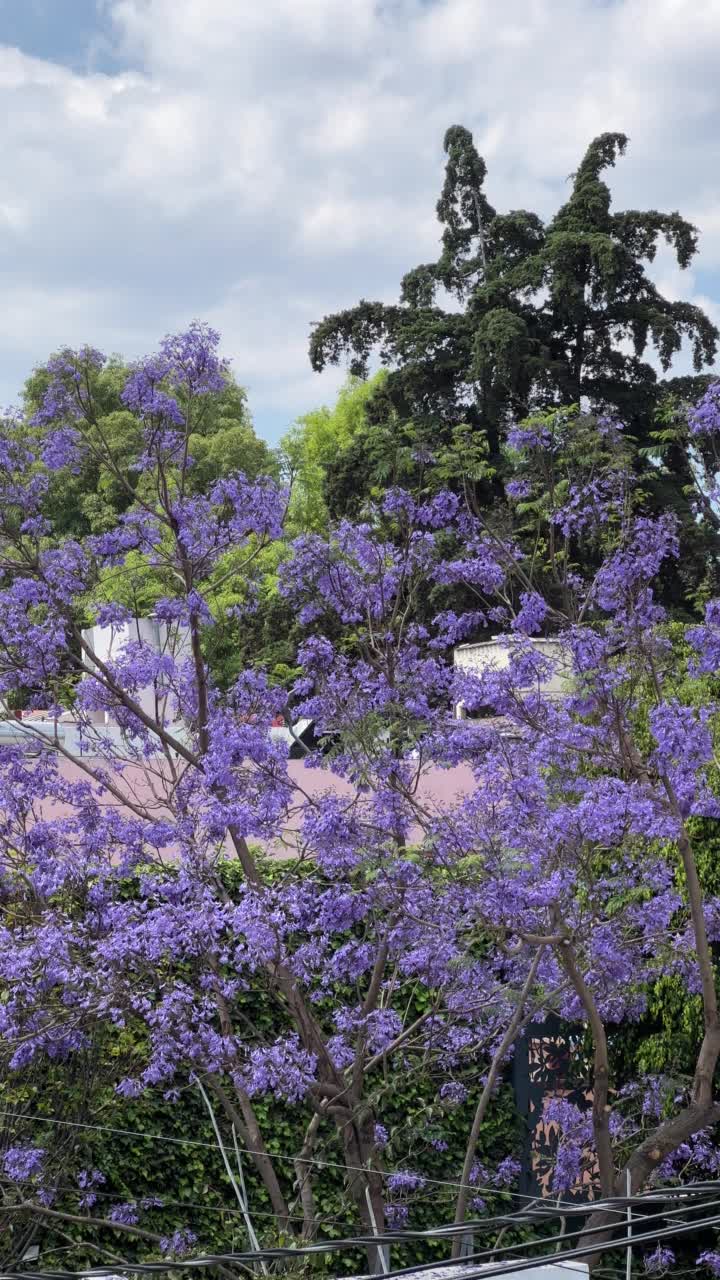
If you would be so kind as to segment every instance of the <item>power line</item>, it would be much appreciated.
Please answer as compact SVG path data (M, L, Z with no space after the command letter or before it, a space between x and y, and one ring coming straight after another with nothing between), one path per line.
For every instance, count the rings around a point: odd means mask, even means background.
M586 1237L618 1230L624 1225L620 1221L610 1224L560 1232L550 1236L537 1238L527 1242L527 1245L556 1245L564 1240L574 1239L579 1233ZM706 1210L720 1205L720 1198L680 1206L676 1209L655 1215L647 1214L636 1216L634 1222L649 1221L654 1215L666 1221L670 1218L674 1219L680 1214L699 1209ZM505 1245L477 1251L465 1255L462 1260L465 1265L470 1260L479 1262L483 1257L493 1260L498 1256L517 1252L518 1245ZM438 1266L437 1262L425 1263L386 1273L386 1277L409 1277L421 1274ZM585 1207L586 1215L596 1212L596 1206L592 1204ZM556 1259L560 1254L542 1255L545 1261ZM524 1219L519 1215L511 1220L521 1224ZM639 1239L635 1236L627 1242L629 1247ZM703 1225L703 1219L690 1224L699 1227ZM563 1217L567 1215L553 1213L552 1217ZM720 1182L713 1184L716 1191L720 1188ZM624 1236L619 1239L618 1244L629 1238ZM481 1275L492 1274L484 1270ZM469 1275L462 1280L472 1280ZM468 1223L467 1234L470 1234L470 1227ZM589 1252L584 1248L583 1253Z
M659 1190L654 1189L635 1196L618 1196L588 1203L566 1202L539 1202L537 1197L518 1195L514 1198L528 1202L528 1208L491 1218L478 1219L427 1230L405 1230L372 1237L353 1236L343 1240L321 1242L312 1246L254 1252L248 1258L257 1262L260 1256L277 1259L305 1256L308 1250L312 1253L334 1252L340 1249L365 1247L369 1245L392 1244L473 1234L495 1226L528 1225L532 1222L593 1213L601 1211L619 1214L622 1220L598 1230L606 1232L624 1225L624 1212L629 1205L646 1208L679 1199L685 1201L678 1208L657 1214L665 1221L679 1213L711 1207L719 1201L699 1201L699 1197L710 1191L717 1191L720 1183L716 1181L697 1183ZM0 1114L10 1118L29 1121L36 1120L65 1127L117 1134L180 1145L198 1146L210 1150L218 1150L218 1144L129 1129L37 1116L5 1111ZM178 1268L182 1261L182 1268L212 1265L212 1259L206 1254L195 1259L175 1261L170 1269L165 1263L129 1264L125 1267L141 1274ZM571 1231L527 1241L529 1247L545 1244L551 1245L576 1236L577 1232ZM514 1252L518 1246L504 1246L469 1255L474 1261L484 1257L496 1258L499 1253ZM420 1275L423 1271L439 1265L435 1262L391 1273L400 1276ZM665 1228L662 1237L654 1233L633 1236L631 1244L672 1235L673 1228ZM217 1261L247 1261L244 1254L211 1255ZM346 1171L348 1166L334 1162L311 1159L309 1163ZM35 1276L71 1276L76 1273L23 1273L27 1280ZM460 1183L428 1178L430 1184L457 1188ZM693 1227L715 1225L716 1218L694 1221ZM104 1277L111 1273L111 1269L98 1269L90 1274ZM483 1280L500 1273L483 1269ZM178 1206L208 1208L179 1201L173 1203ZM295 1158L278 1154L277 1159L290 1160ZM579 1257L580 1253L571 1251L567 1257ZM553 1254L552 1261L559 1261L561 1254ZM584 1236L591 1235L595 1229L588 1228ZM213 1207L218 1212L229 1212L221 1207ZM249 1155L256 1154L249 1148L244 1151ZM360 1167L351 1166L359 1171L368 1172ZM109 1230L116 1225L108 1221ZM487 1189L475 1185L477 1191ZM498 1188L486 1188L496 1193ZM613 1247L623 1247L621 1242Z
M234 1147L200 1140L144 1131L36 1115L32 1116L5 1110L0 1112L0 1117L43 1123L88 1131L94 1131L177 1145L191 1146L213 1151L221 1150L234 1155ZM642 1206L654 1197L671 1198L673 1193L688 1194L689 1189L717 1189L718 1182L690 1183L683 1187L647 1191L634 1196L615 1196L592 1201L592 1211L605 1211L624 1215L628 1206ZM553 1198L552 1207L541 1198L514 1191L505 1190L515 1201L525 1201L529 1207L523 1212L546 1218L554 1218L561 1215L554 1210L561 1209L564 1215L582 1215L588 1213L587 1202L569 1201ZM303 1156L303 1163L346 1172L369 1172L368 1168ZM252 1156L262 1155L294 1165L298 1157L280 1153L262 1152L242 1147L240 1153ZM465 1185L461 1182L422 1175L426 1184L458 1190ZM504 1189L473 1182L470 1190L501 1195ZM382 1172L373 1168L372 1172L385 1179L392 1176L393 1171ZM485 1224L492 1220L482 1219Z
M157 1142L196 1147L214 1151L223 1150L234 1155L234 1147L227 1146L200 1140L77 1121L71 1121L39 1115L30 1116L5 1110L0 1112L0 1116L33 1123L38 1122L83 1130L103 1132L119 1136L135 1137ZM348 1172L367 1173L369 1168L304 1156L303 1163ZM294 1165L299 1156L257 1150L241 1147L241 1154L253 1156L260 1155ZM458 1190L466 1185L461 1182L422 1175L426 1184ZM476 1183L471 1183L470 1190L492 1194L502 1194L504 1188ZM513 1191L507 1193L517 1199L534 1203L539 1198ZM393 1171L382 1172L373 1168L372 1172L383 1178L391 1177ZM560 1202L560 1206L571 1212L575 1204L569 1202Z
M158 1196L157 1198L161 1203L146 1206L149 1208L165 1209L169 1208L192 1209L205 1213L211 1213L242 1217L243 1211L237 1207L166 1198ZM143 1200L153 1199L152 1195L129 1193L125 1199L118 1193L103 1192L93 1187L90 1192L95 1198L114 1201L112 1207L134 1203L142 1209ZM262 1217L277 1220L277 1215L274 1211L253 1209L251 1217ZM350 1227L346 1220L335 1217L331 1214L322 1214L323 1220L338 1223L342 1222L345 1226ZM82 1196L83 1190L76 1187L66 1186L62 1190ZM288 1215L287 1220L302 1223L304 1219L302 1214ZM108 1226L117 1225L108 1220ZM0 1206L0 1216L3 1211Z
M191 1260L180 1259L156 1263L121 1262L112 1266L72 1272L46 1271L0 1272L0 1280L100 1280L117 1274L118 1267L134 1274L163 1274L169 1271L187 1270L193 1267L207 1267L225 1263L248 1264L260 1261L281 1261L335 1252L344 1248L374 1247L382 1244L386 1238L369 1236L343 1241L328 1241L303 1248L264 1250L253 1252L204 1255ZM464 1273L463 1280L487 1280L543 1266L586 1257L593 1251L593 1244L519 1260L509 1260L494 1267L484 1266L480 1269ZM620 1249L685 1235L698 1229L720 1225L720 1215L714 1215L698 1222L685 1223L634 1235L628 1243L625 1237L608 1242L608 1248ZM385 1280L402 1280L443 1264L435 1263L385 1273ZM595 1230L607 1232L614 1228L604 1227ZM599 1242L597 1248L603 1247L606 1242Z
M300 1258L352 1249L447 1237L494 1225L521 1224L523 1217L507 1215L503 1218L479 1220L421 1231L407 1231L369 1236L363 1235L298 1247L279 1247L250 1252L231 1252L199 1255L195 1258L146 1263L122 1262L122 1269L141 1275L211 1266L224 1263L242 1263ZM468 1272L463 1280L486 1280L520 1270L586 1256L594 1249L592 1244L518 1261L508 1260L497 1268ZM697 1229L720 1225L720 1213L696 1220L633 1235L629 1242L625 1236L607 1243L610 1248L622 1248L686 1234ZM109 1266L76 1272L30 1271L1 1273L0 1280L80 1280L84 1277L106 1277L115 1274L115 1268ZM387 1273L389 1279L418 1275L439 1265L437 1261ZM582 1230L583 1237L607 1234L626 1228L624 1220ZM556 1235L529 1241L529 1245L554 1245L560 1240L575 1237L579 1232L563 1232ZM720 1204L720 1199L692 1205L684 1205L661 1216L665 1219L695 1208L704 1209ZM501 1252L516 1252L518 1245L493 1248L470 1255L474 1260ZM594 1204L585 1208L585 1214L595 1212L598 1206ZM597 1247L606 1246L603 1239ZM718 1190L719 1182L712 1185Z
M594 1251L591 1243L590 1247L585 1245L551 1254L547 1254L527 1260L509 1261L495 1268L481 1267L483 1269L467 1272L461 1280L488 1280L548 1264L584 1258ZM714 1215L705 1219L659 1229L655 1231L640 1233L629 1238L625 1236L607 1243L610 1248L617 1249L627 1249L642 1243L654 1243L658 1241L688 1234L702 1228L720 1226L720 1215ZM386 1274L385 1280L392 1280L393 1276L412 1275L412 1271L392 1272ZM622 1224L618 1222L600 1230L611 1231L618 1229ZM600 1249L602 1241L595 1247Z
M538 1219L549 1221L561 1216L585 1215L598 1211L623 1213L622 1207L613 1208L609 1201L576 1203L561 1213L557 1210L557 1199L550 1202L538 1203L536 1209L527 1209L490 1218L469 1220L465 1223L437 1229L438 1233L456 1231L461 1234L470 1230L467 1223L486 1226L502 1222L530 1223ZM676 1188L669 1188L662 1194L652 1191L635 1196L622 1202L633 1207L664 1203L679 1196L702 1195L706 1190L717 1189L718 1183L695 1183ZM243 1211L237 1207L163 1197L158 1197L159 1203L147 1207L162 1209L172 1208L193 1209L205 1213L242 1216ZM152 1199L146 1194L128 1191L125 1197L117 1192L104 1192L93 1186L92 1194L95 1198L113 1201L114 1206L132 1203L142 1207L143 1200ZM276 1219L277 1215L274 1211L253 1209L252 1216ZM337 1223L344 1221L346 1226L351 1226L347 1221L330 1214L322 1214L322 1219ZM66 1193L80 1194L83 1189L68 1185L63 1188ZM288 1220L304 1222L304 1215L294 1214ZM655 1215L665 1218L669 1216L669 1212ZM643 1215L638 1215L634 1221L639 1221ZM688 1204L686 1208L691 1209L696 1205Z

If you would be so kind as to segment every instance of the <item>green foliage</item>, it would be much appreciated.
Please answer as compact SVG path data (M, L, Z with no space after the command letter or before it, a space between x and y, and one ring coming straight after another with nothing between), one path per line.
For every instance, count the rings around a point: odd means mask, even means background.
M77 470L67 467L51 474L46 509L60 535L77 536L111 530L119 517L139 500L154 504L154 476L146 472L140 482L133 466L143 448L142 425L124 406L120 397L130 369L116 356L102 370L88 369L87 402L92 404L91 422L83 429L88 447ZM264 474L280 480L281 458L254 432L244 389L229 375L221 392L196 398L189 410L188 451L194 462L188 473L188 492L204 493L219 477L241 470L251 479ZM222 686L227 687L242 667L258 664L283 667L286 678L295 653L292 616L276 590L277 548L265 552L258 610L239 623L206 630L206 652ZM173 580L139 553L130 553L123 567L106 571L93 593L94 602L119 602L141 617L151 613L158 599L175 591ZM245 566L228 557L214 572L213 591L219 620L225 606L248 603L251 587ZM40 367L26 380L24 412L28 421L40 406L51 375ZM102 441L109 447L113 465L97 458L92 446ZM25 425L17 429L41 443L44 427Z
M341 390L333 408L322 407L303 415L283 438L280 446L286 472L291 482L291 494L288 527L289 534L321 532L328 526L328 511L325 477L335 458L352 448L355 438L364 438L367 406L371 398L385 383L386 373L382 371L367 380L351 376Z
M288 553L286 543L278 542L262 549L255 563L259 579L251 597L247 575L240 568L233 572L233 555L226 556L220 562L213 576L213 584L205 593L211 602L216 621L214 626L204 628L203 641L204 651L214 676L222 688L228 688L243 669L256 668L266 670L272 681L285 685L291 683L296 674L295 659L301 633L293 608L278 589L278 567ZM237 617L227 612L236 608L242 609Z
M85 432L88 447L77 472L67 467L51 475L47 511L59 533L75 536L108 530L115 525L118 515L127 510L139 496L152 499L152 477L147 473L138 489L138 476L133 466L142 449L142 428L137 418L125 408L120 397L130 369L119 357L113 357L102 370L88 370L88 399L93 404L93 420ZM196 464L188 471L191 492L203 492L218 477L241 469L252 479L261 474L279 475L279 461L267 444L255 435L244 390L228 375L223 392L197 399L192 408L188 449ZM37 368L25 384L24 407L27 420L39 409L50 378L46 369ZM108 446L113 460L112 467L97 457L92 446L102 440ZM28 425L24 431L40 442L45 429Z
M680 518L684 551L680 563L675 567L676 593L697 612L720 590L720 574L718 567L717 542L720 535L720 517L714 503L709 499L702 481L702 463L709 460L711 473L715 463L712 442L699 438L691 439L688 430L688 408L699 400L714 379L707 375L669 379L665 384L656 409L648 441L639 451L639 455L650 463L645 480L655 510L673 508Z
M142 617L152 613L157 600L167 593L167 584L157 568L148 564L146 558L141 552L131 551L122 566L104 571L97 586L93 590L93 601L97 603L116 602L132 610L136 617Z
M376 355L391 372L367 405L368 421L382 423L393 446L385 451L387 476L401 474L410 423L416 438L436 452L451 442L460 422L483 441L485 469L474 462L466 474L478 503L487 508L496 504L503 475L502 445L508 420L589 399L593 408L616 411L637 444L636 468L644 474L649 505L656 509L677 508L685 525L691 524L683 491L687 470L672 463L660 474L642 452L651 441L657 407L668 389L678 393L677 380L660 383L647 355L653 349L664 370L685 340L691 345L696 371L714 361L719 332L698 307L663 298L645 271L662 239L672 248L680 266L686 268L697 250L697 231L677 213L632 210L613 213L604 173L625 151L627 140L622 133L604 133L592 142L573 177L569 198L547 224L528 210L499 215L485 196L486 167L468 130L456 125L445 133L446 170L437 212L443 230L440 258L410 270L402 280L398 305L362 300L350 309L326 317L313 331L309 348L312 366L318 370L347 356L352 374L363 375ZM357 438L351 454L331 464L328 486L335 508L346 510L362 469L363 443ZM368 437L370 464L379 440ZM692 564L693 582L701 570Z
M191 492L205 492L212 482L224 475L240 471L252 480L263 474L280 479L280 458L254 431L245 392L233 379L228 379L225 391L218 396L208 397L204 412L195 422L189 438L189 453L195 462L188 476Z
M618 1086L648 1074L658 1074L685 1084L694 1071L703 1032L702 998L698 993L689 993L683 978L670 976L659 980L652 989L646 1013L638 1022L616 1029L613 1038L615 1059L619 1066ZM684 704L706 707L717 706L720 684L716 676L690 676L688 666L692 653L681 622L672 622L667 629L668 651L664 659L666 671L663 681L667 695ZM708 901L720 895L720 836L716 821L706 818L689 818L686 823L704 895ZM637 727L637 741L641 750L648 752L652 745L646 714L655 701L654 691L647 687L643 720ZM716 794L720 776L717 765L711 765L708 779ZM683 893L685 881L678 862L677 886ZM720 743L720 724L715 716L714 735L716 743ZM676 940L669 938L666 943L672 946Z

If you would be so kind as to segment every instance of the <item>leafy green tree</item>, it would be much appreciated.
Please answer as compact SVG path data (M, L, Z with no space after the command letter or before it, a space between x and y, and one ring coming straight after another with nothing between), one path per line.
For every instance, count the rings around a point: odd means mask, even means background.
M99 368L87 359L79 364L85 384L85 402L92 407L84 429L87 444L79 463L50 473L46 512L62 534L77 537L113 529L119 516L144 497L152 500L153 476L140 475L135 465L143 450L142 421L124 405L121 394L132 369L117 356ZM245 390L228 374L223 389L196 399L192 407L187 450L194 463L187 473L186 492L203 493L221 476L242 470L251 480L264 473L280 479L279 457L254 431ZM172 594L173 584L161 567L149 564L141 552L131 552L125 566L104 571L97 598L125 605L138 617L150 613L161 596ZM269 631L261 594L257 616L243 634L243 645L237 632L215 636L208 630L208 648L227 684L242 666L252 661L248 651L256 644L258 661L268 658L267 645L259 642ZM36 369L25 384L24 421L16 430L36 436L40 442L47 428L32 422L41 405L52 376L47 367ZM247 581L227 562L217 568L218 599L240 601L247 594ZM278 627L282 655L287 656L287 644L282 643L288 627Z
M697 230L677 213L632 210L613 212L604 173L627 148L624 134L606 133L593 140L572 180L569 198L549 222L526 210L497 213L484 194L486 167L467 129L454 125L445 135L446 171L437 211L442 228L442 249L438 261L417 266L403 277L399 304L366 301L325 318L312 333L309 358L317 371L348 356L351 374L364 375L375 352L391 372L366 407L370 421L389 423L391 409L400 424L412 423L423 439L447 445L457 424L466 424L486 441L488 469L484 478L486 499L496 496L506 422L539 410L589 400L593 408L619 414L642 447L648 443L656 409L665 389L648 358L653 351L665 371L684 342L690 343L696 371L714 361L719 331L696 305L664 298L646 272L662 239L670 245L681 267L687 267L697 251Z
M120 396L131 369L118 357L113 357L102 369L94 368L90 361L83 364L83 376L88 380L87 399L93 405L94 421L87 438L107 447L86 451L78 468L65 467L52 474L47 502L48 515L62 532L75 536L108 530L115 525L118 515L129 509L151 481L145 476L140 486L134 465L142 451L142 430L138 417L126 409ZM224 390L196 404L187 445L195 464L188 472L188 491L203 492L219 476L241 470L251 479L261 474L279 475L279 462L274 452L255 433L244 389L228 374ZM32 426L32 419L42 403L51 375L46 367L36 369L25 384L24 403L26 425L21 429L42 438L45 428ZM112 454L113 466L108 465L107 456Z
M309 412L299 418L281 440L281 454L291 489L289 516L289 529L295 533L319 532L326 528L329 514L326 487L326 478L334 460L352 450L354 441L365 441L368 425L367 408L369 401L383 388L387 378L386 371L382 370L369 379L351 375L339 393L335 405L331 408L324 406Z
M42 1146L57 1175L57 1190L48 1219L30 1209L21 1214L0 1201L0 1264L9 1268L24 1244L38 1243L44 1264L80 1270L118 1260L143 1261L177 1226L178 1213L210 1252L247 1248L247 1234L200 1090L188 1083L168 1096L161 1086L132 1099L115 1088L121 1078L142 1068L148 1057L147 1034L136 1018L93 1039L84 1052L53 1063L35 1059L19 1078L6 1067L11 1051L0 1044L4 1070L0 1082L0 1101L5 1121L0 1143L0 1170L6 1149L18 1145ZM407 1161L436 1181L413 1199L413 1226L428 1229L452 1213L458 1154L463 1148L475 1105L471 1094L463 1101L439 1099L437 1069L430 1056L426 1063L408 1065L401 1079L381 1061L372 1072L369 1087L374 1104L381 1108L386 1132L385 1159ZM327 1240L353 1234L353 1212L338 1156L333 1122L323 1116L313 1148L312 1179L317 1235ZM293 1191L288 1201L294 1229L302 1223L302 1203L290 1153L303 1147L307 1119L279 1096L255 1098L253 1110L282 1183ZM271 1203L247 1147L254 1145L248 1133L233 1133L232 1120L216 1105L216 1122L226 1148L240 1147L251 1218L264 1243L293 1244L293 1232L273 1234ZM521 1124L508 1082L502 1081L478 1143L478 1159L493 1166L519 1145ZM282 1009L262 984L256 984L240 997L244 1019L272 1039L282 1032ZM334 1256L319 1255L292 1269L295 1276L314 1277L356 1274L364 1268L360 1249ZM447 1243L437 1239L400 1244L392 1258L398 1266L446 1257ZM262 863L271 883L283 883L292 867L321 893L326 885L315 869L283 861ZM241 893L245 877L239 862L222 860L218 869L231 902ZM411 1021L428 1013L427 995L411 980L399 979L405 989ZM496 1186L490 1204L501 1212L510 1205L511 1191ZM137 879L129 878L125 888L130 899L137 893ZM507 1243L524 1238L517 1228L505 1234Z
M88 452L77 468L65 467L51 474L46 506L48 516L66 534L75 536L112 529L118 516L133 504L138 475L132 470L132 462L140 453L142 436L139 422L123 405L121 395L129 370L118 357L113 357L101 371L87 366L86 375L96 414L95 434L107 440L117 467L115 473ZM46 427L33 425L33 418L40 408L51 379L47 368L39 367L34 370L25 383L23 402L26 425L23 429L41 442L46 432Z

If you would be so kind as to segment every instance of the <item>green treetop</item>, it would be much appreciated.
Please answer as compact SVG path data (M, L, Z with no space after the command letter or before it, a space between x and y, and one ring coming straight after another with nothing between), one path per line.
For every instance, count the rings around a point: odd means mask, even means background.
M649 442L656 407L665 390L650 360L652 354L665 371L684 341L690 344L696 372L713 362L719 332L698 307L663 297L646 272L662 239L670 245L681 267L687 267L697 250L697 230L678 214L631 210L613 213L604 173L623 154L628 140L620 133L605 133L592 142L573 178L569 198L549 222L526 210L497 213L484 194L486 167L467 129L456 125L447 131L445 183L436 210L443 229L439 260L416 267L404 276L397 305L367 301L325 318L313 331L309 356L316 371L347 357L352 374L363 376L374 353L391 372L368 405L368 418L388 421L390 408L399 424L413 423L415 431L435 445L448 444L460 423L482 438L489 464L488 479L497 475L506 423L534 412L588 400L592 408L620 414L641 448Z
M102 459L101 452L86 451L78 470L65 467L52 475L48 500L48 513L61 532L75 536L107 530L114 526L118 515L132 507L138 488L138 472L134 466L143 449L141 421L122 404L121 393L131 369L118 357L113 358L100 370L89 365L83 370L91 385L89 398L93 408L94 422L88 429L88 439L104 440L115 465L113 470ZM188 491L204 492L213 481L226 474L241 470L251 479L261 474L278 475L279 467L275 453L255 433L245 391L229 374L224 389L197 404L189 435L188 450L195 463L188 473ZM24 404L26 421L39 409L50 378L47 368L37 368L25 383ZM41 435L46 428L32 426L23 429ZM146 475L141 483L151 484Z
M329 509L326 478L333 462L351 448L356 439L365 440L368 427L367 407L372 397L380 391L387 378L386 371L382 370L367 380L351 375L340 391L333 407L322 406L299 417L281 441L280 451L291 492L289 514L289 529L294 533L320 532L326 528L329 514L335 514Z

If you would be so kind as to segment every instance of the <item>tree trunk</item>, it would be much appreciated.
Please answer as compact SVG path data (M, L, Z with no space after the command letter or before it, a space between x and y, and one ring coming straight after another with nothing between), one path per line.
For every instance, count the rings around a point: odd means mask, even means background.
M385 1228L385 1212L382 1176L372 1165L375 1148L375 1116L368 1108L343 1108L333 1108L343 1146L348 1180L348 1190L357 1208L363 1234L370 1236L383 1233ZM383 1274L385 1269L380 1247L367 1246L367 1253L369 1270L372 1275Z
M246 1092L236 1085L234 1086L240 1110L235 1106L218 1080L214 1077L208 1077L206 1083L220 1103L227 1116L246 1145L246 1149L267 1191L279 1227L286 1231L290 1231L289 1211L279 1183L271 1155L268 1151L250 1099Z
M519 997L517 1006L506 1031L493 1057L484 1087L477 1105L467 1145L461 1179L461 1185L456 1201L455 1222L458 1226L464 1222L470 1193L470 1177L475 1158L481 1128L495 1084L500 1074L504 1059L515 1040L523 1019L524 1007L536 975L543 952L542 946L537 951ZM453 1239L452 1252L453 1259L460 1258L464 1239L459 1234Z

